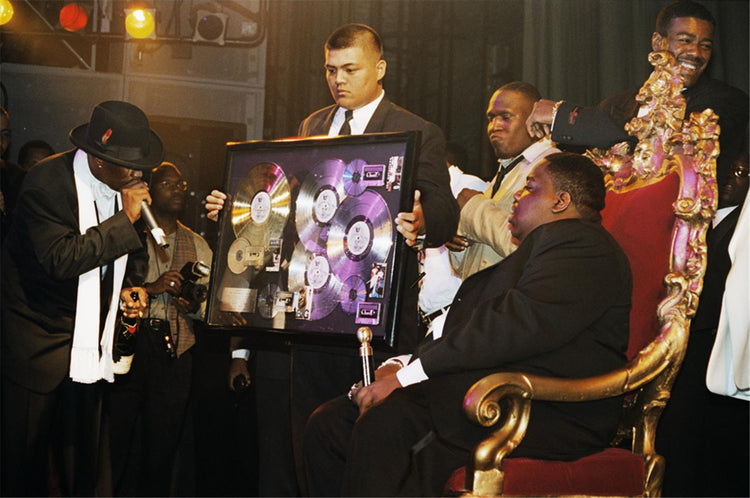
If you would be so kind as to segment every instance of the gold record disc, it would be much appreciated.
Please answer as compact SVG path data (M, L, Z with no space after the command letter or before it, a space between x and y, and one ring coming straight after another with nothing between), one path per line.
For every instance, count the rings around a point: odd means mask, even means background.
M291 196L288 181L284 172L279 165L272 163L259 163L252 167L240 184L237 190L232 204L231 221L236 238L238 237L250 226L250 234L264 232L266 240L270 238L280 238L290 212ZM250 240L251 244L256 244L256 240Z
M308 287L313 288L313 299L311 305L310 320L317 320L327 316L338 306L338 297L342 284L335 274L331 272L330 265L325 255L311 253L305 249L304 244L298 243L295 247L289 266L288 275L288 287L291 292L296 292Z

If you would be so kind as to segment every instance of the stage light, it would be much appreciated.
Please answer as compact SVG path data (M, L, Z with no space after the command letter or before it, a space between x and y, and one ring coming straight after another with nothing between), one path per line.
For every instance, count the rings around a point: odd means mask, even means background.
M66 30L72 32L78 31L86 26L88 19L86 9L77 3L69 3L62 8L59 13L59 17L60 25Z
M13 16L14 12L13 8L9 0L0 0L0 25L5 25L10 21Z
M155 9L139 8L125 10L126 17L125 24L127 35L126 39L130 38L143 39L147 38L152 39L156 39L155 26Z
M214 43L220 45L224 45L225 41L225 37L226 25L228 18L227 14L211 12L203 10L198 10L196 14L196 21L193 41L202 41Z

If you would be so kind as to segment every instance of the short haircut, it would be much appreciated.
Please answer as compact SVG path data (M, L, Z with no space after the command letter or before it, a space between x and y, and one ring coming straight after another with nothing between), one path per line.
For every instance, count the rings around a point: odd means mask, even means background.
M661 9L656 18L656 31L663 36L667 36L672 20L676 18L695 18L704 20L711 23L715 30L716 22L713 16L707 8L700 4L691 0L678 0L667 5Z
M44 150L48 156L55 154L55 150L51 145L46 142L42 140L30 140L21 146L18 153L18 164L25 167L30 165L27 165L29 155L32 150L37 149Z
M525 96L534 102L541 100L541 95L537 88L531 84L526 82L520 81L514 81L505 84L498 89L497 92L502 91L511 91L519 93Z
M349 48L359 44L367 46L378 54L378 58L382 58L383 52L383 44L380 36L375 29L364 24L352 23L338 27L328 38L325 45L326 50L333 50Z
M569 193L573 203L584 218L591 221L601 221L600 211L605 207L605 196L606 192L603 173L590 159L582 155L568 152L562 152L549 155L545 158L548 162L546 169L552 178L553 185L557 191L564 191Z

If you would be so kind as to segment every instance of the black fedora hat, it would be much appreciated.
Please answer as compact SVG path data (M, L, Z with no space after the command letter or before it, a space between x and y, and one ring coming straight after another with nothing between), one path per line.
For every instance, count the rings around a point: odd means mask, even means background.
M106 101L99 104L94 108L89 123L77 127L70 131L69 136L72 143L84 151L108 162L128 168L147 171L160 164L165 156L162 142L158 135L150 129L147 117L139 108L129 103L120 101Z

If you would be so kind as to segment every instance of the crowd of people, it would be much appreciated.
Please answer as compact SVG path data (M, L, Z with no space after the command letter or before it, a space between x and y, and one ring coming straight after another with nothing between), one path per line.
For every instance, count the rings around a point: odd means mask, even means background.
M489 182L465 173L460 151L436 125L391 102L382 84L387 68L381 37L370 25L348 23L335 30L324 43L326 78L334 103L309 115L299 126L299 137L414 131L422 132L414 173L413 208L397 214L394 223L406 250L404 285L394 352L375 351L375 382L363 386L361 359L353 348L292 343L278 348L258 347L240 332L232 340L227 378L230 391L253 385L257 434L259 496L434 496L490 430L471 425L460 408L467 388L488 373L509 369L563 377L586 377L609 371L626 363L632 286L628 257L600 224L606 189L601 171L574 147L607 147L630 139L622 126L638 113L635 88L610 97L594 109L545 99L530 82L513 81L497 88L487 105L487 134L499 167ZM176 475L187 432L194 430L190 413L197 325L205 315L205 302L186 289L208 284L213 255L209 243L181 222L188 184L140 108L115 100L97 104L88 121L68 133L74 148L57 154L41 139L23 145L16 165L5 158L10 138L10 116L2 109L2 341L2 462L0 488L4 496L94 495L171 496L192 493ZM716 22L708 10L693 0L679 0L661 9L652 38L652 50L669 50L680 67L688 113L711 108L719 115L720 149L717 171L720 209L708 235L708 266L699 308L692 324L687 356L657 434L657 450L666 457L665 495L736 496L748 494L748 400L711 393L704 383L708 360L716 336L727 274L732 264L728 247L748 191L748 97L742 91L707 76ZM536 401L527 433L513 455L573 461L608 447L620 419L621 398L610 399L561 405ZM228 194L214 189L205 200L208 219L218 220L228 203ZM127 373L116 373L115 365L134 329L133 361ZM163 230L167 244L155 243L150 218ZM381 292L382 279L374 266L370 292Z

